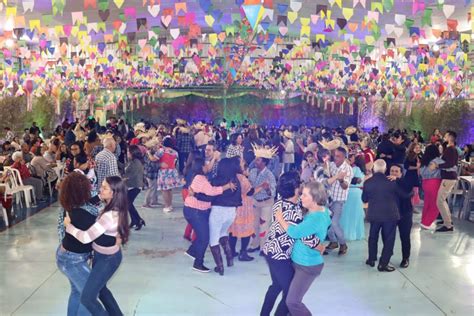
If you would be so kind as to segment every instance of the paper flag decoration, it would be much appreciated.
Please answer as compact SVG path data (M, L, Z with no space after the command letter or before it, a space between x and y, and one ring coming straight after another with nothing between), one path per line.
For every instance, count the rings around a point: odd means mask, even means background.
M158 15L160 11L160 5L158 4L156 5L150 5L147 7L148 11L149 12L151 16L156 18Z
M125 0L113 0L113 1L119 9L123 6Z
M262 5L243 5L242 7L245 13L245 15L250 24L253 30L254 29L255 29L263 16L264 8Z
M351 20L349 19L353 16L354 10L353 8L342 8L342 13L344 17L347 20Z
M444 6L443 4L443 12L446 18L448 18L453 14L455 10L455 6L453 5L449 5L445 4Z

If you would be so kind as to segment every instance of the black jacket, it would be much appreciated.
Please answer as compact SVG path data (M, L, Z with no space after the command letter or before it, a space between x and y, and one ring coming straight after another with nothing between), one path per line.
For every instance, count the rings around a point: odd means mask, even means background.
M405 177L399 178L396 182L401 191L408 196L400 197L398 199L398 207L402 218L404 215L408 215L413 212L413 206L411 200L412 194L413 196L412 192L414 185Z
M224 191L221 195L211 197L200 193L195 195L198 200L211 202L212 206L235 207L242 206L242 193L241 189L240 182L236 177L232 182L236 185L236 190L232 191L233 190L228 190ZM225 181L220 181L220 179L215 178L210 181L213 186L221 186L226 184Z
M368 179L364 184L362 196L363 203L368 203L367 221L372 222L379 222L396 221L400 219L398 203L398 198L408 198L410 194L405 193L398 185L395 181L389 181L383 173L375 173L372 178Z

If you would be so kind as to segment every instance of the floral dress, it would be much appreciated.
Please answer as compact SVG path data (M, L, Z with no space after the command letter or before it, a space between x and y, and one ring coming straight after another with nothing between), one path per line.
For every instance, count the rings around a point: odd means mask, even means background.
M182 187L184 185L184 181L180 176L176 167L176 162L178 157L178 153L174 149L162 147L155 153L155 157L158 159L159 163L166 163L167 167L165 168L160 168L158 172L157 183L157 190L160 191L170 190L174 188Z
M255 233L254 222L255 216L253 207L254 199L250 196L246 195L252 190L251 184L247 177L241 174L237 175L241 186L242 198L242 206L237 207L235 220L229 229L229 233L238 238L243 238L251 236Z

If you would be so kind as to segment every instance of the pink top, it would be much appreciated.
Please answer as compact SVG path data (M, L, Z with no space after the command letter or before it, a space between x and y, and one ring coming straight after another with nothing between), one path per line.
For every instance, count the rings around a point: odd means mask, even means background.
M92 242L103 234L115 237L119 236L118 235L118 223L119 219L118 212L114 211L109 211L99 216L95 224L90 227L87 231L83 231L78 229L71 224L66 227L66 232L70 234L76 238L76 239L85 244ZM115 245L111 247L106 247L100 246L93 242L93 249L98 252L105 255L110 255L114 254L120 250L120 246Z
M191 183L190 188L196 193L202 193L211 196L215 196L219 195L223 193L223 186L215 187L211 185L206 176L202 175L196 175ZM188 207L200 210L207 210L211 208L211 203L197 200L193 195L186 197L184 205Z

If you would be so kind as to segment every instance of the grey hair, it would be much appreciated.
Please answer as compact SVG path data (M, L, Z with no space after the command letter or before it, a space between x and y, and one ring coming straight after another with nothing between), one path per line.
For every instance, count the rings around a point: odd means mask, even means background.
M13 153L12 156L12 160L14 161L18 158L22 158L23 156L22 152L18 151L17 151Z
M387 165L385 161L381 159L377 159L374 163L373 165L373 169L374 173L385 173L387 168Z
M115 139L112 137L107 137L105 138L104 138L102 142L104 147L106 148L114 144L115 144Z
M320 206L324 206L327 204L328 196L327 192L323 184L318 182L310 182L304 185L305 188L309 189L309 193L315 203Z

